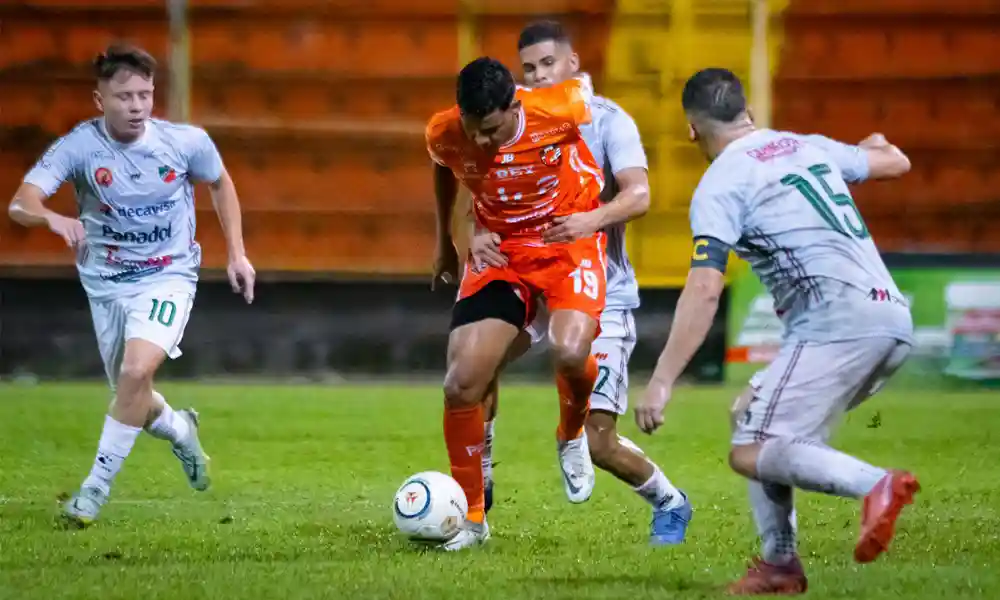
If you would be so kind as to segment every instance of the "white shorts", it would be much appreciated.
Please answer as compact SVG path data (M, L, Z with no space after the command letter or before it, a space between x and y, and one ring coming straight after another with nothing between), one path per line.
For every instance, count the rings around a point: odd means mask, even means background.
M151 287L138 295L101 301L90 300L91 311L99 348L111 389L116 387L127 341L134 338L142 339L161 347L170 359L174 359L182 355L179 346L190 315L194 300L194 288L189 285L172 283Z
M834 425L844 413L854 408L877 391L905 361L911 350L911 345L892 338L875 337L847 341L826 343L806 342L787 342L769 366L752 377L750 382L754 395L743 415L739 416L732 441L733 445L747 445L772 437L794 437L826 442Z
M601 316L601 333L592 345L592 353L597 360L599 371L597 380L590 399L590 409L623 415L627 412L628 402L628 363L636 343L636 333L634 317L631 310L624 309L604 310ZM526 330L531 336L533 345L542 342L546 338L549 315L540 302L537 316Z

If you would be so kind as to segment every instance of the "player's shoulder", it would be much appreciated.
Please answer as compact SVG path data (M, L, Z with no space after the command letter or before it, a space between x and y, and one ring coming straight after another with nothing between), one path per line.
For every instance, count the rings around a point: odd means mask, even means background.
M202 127L194 124L169 121L164 119L157 119L153 118L148 120L148 126L152 127L160 136L169 139L185 142L200 142L210 137L207 131Z
M425 135L428 141L435 140L442 140L461 133L461 116L457 106L453 106L445 110L440 111L431 116L425 128Z
M93 118L79 122L65 134L58 138L55 144L67 143L72 146L92 144L100 141L103 137L100 121L100 118Z

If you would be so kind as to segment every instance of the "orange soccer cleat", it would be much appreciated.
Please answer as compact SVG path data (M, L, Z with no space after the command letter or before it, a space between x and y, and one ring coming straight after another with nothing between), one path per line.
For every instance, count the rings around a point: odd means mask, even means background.
M854 551L854 559L861 564L871 562L888 549L895 532L895 523L904 506L912 503L914 495L920 490L920 484L911 473L903 471L891 471L881 479L863 501L861 534Z

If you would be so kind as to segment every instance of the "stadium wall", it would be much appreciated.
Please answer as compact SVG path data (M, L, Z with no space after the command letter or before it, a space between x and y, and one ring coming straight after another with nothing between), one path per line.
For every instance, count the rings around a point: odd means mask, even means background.
M451 308L455 292L454 287L430 291L426 281L310 282L266 281L259 283L255 301L249 307L229 289L228 283L210 273L201 285L181 347L184 355L166 365L163 375L178 378L204 378L337 380L343 378L438 379L443 378ZM0 277L0 379L87 379L104 377L85 294L76 280L67 277L25 278ZM638 339L631 367L636 378L652 368L666 340L679 291L663 289L643 292L643 305L636 315ZM728 301L725 297L708 342L698 355L687 374L700 381L721 381L725 344L725 317ZM548 378L549 366L541 346L510 367L510 374L528 378Z

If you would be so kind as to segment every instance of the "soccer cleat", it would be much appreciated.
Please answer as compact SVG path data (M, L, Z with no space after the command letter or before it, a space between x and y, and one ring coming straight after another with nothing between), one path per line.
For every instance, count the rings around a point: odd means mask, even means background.
M484 544L490 537L490 531L488 525L484 518L483 523L477 523L470 521L466 521L455 536L441 545L441 548L446 551L457 551Z
M728 595L793 595L804 594L807 590L807 580L800 560L796 557L786 565L778 565L769 563L758 557L753 559L753 563L744 577L728 586L727 591Z
M107 495L96 487L83 487L63 505L61 516L63 522L68 526L82 529L93 523L97 518L100 510L107 500Z
M208 489L211 482L208 470L208 464L209 458L205 453L201 446L198 434L199 420L197 412L192 409L177 410L179 416L187 420L190 426L188 436L174 444L172 449L173 453L180 461L191 487L198 491L204 491Z
M584 431L579 437L566 441L559 441L557 445L559 461L567 497L571 503L582 503L587 501L592 494L595 483L595 473L590 454L586 433Z
M682 493L682 503L677 506L670 508L665 505L654 509L651 527L650 543L655 546L680 544L684 541L687 527L693 516L692 506L686 494Z
M905 505L912 504L914 496L920 489L920 484L911 473L903 471L889 471L875 486L863 500L861 533L854 551L854 559L861 564L874 561L879 555L887 550L894 535L896 520Z

